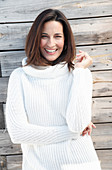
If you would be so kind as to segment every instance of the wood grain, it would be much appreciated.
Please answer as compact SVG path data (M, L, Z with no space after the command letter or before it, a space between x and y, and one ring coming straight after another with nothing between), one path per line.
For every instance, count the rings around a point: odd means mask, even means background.
M22 170L22 156L20 155L15 155L11 156L9 156L5 157L7 158L7 170Z
M112 69L112 45L110 44L106 44L108 45L103 45L85 46L77 47L77 54L79 50L82 50L87 52L93 59L93 63L90 67L90 70L93 71L107 70Z
M92 138L94 145L95 148L98 149L102 149L106 148L105 149L109 148L112 149L112 123L107 123L103 124L96 124L96 129L93 129Z
M98 72L94 72L92 73L93 77L93 95L94 97L99 96L112 96L112 71L96 71Z
M33 0L33 2L32 4L32 0L27 0L17 1L16 4L14 0L7 1L9 0L4 0L6 1L0 1L0 9L1 13L0 22L14 22L33 21L39 13L46 9L47 8L52 8L61 10L66 16L68 18L78 18L91 17L104 16L108 16L112 14L112 1L110 0L103 1L101 0L93 0L95 1L87 0L85 1L81 0L77 1L67 0L66 1L60 0L54 1L56 0L48 0L50 1L45 0L41 1L42 0Z
M73 20L69 21L71 25L75 39L76 43L76 45L89 45L107 43L111 43L112 41L112 17L107 17L103 18L85 19L79 20ZM25 44L25 40L31 26L31 23L21 23L17 24L1 24L0 27L0 35L1 33L0 42L0 50L7 50L20 49L24 49Z
M111 170L112 168L112 150L97 150L97 153L99 158L101 162L101 164L102 170Z
M1 156L0 154L0 170L7 170L7 163L6 156Z
M98 98L93 98L92 111L92 120L94 123L103 122L101 123L108 122L112 122L112 97L102 97Z
M22 63L22 59L26 57L25 52L23 51L13 51L9 52L4 52L0 53L1 59L1 69L2 77L10 76L11 72L15 69L19 67L21 67Z
M0 129L4 129L5 127L4 118L3 107L3 106L0 102Z
M0 102L2 102L6 101L7 87L8 82L8 78L0 78Z
M5 155L3 156L7 155L11 154L9 155L16 154L21 154L21 149L20 145L17 145L16 143L16 145L11 142L9 135L6 130L0 130L0 155Z

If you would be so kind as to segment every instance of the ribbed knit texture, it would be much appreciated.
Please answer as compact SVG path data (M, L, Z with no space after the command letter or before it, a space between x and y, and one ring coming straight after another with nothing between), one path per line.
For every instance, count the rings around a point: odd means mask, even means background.
M21 144L23 153L23 170L90 170L100 170L100 166L98 158L94 149L92 141L90 136L86 135L84 136L80 136L80 132L82 132L86 126L87 127L91 120L91 112L92 90L92 78L91 73L89 69L77 68L74 71L70 72L68 70L67 64L59 64L55 66L50 66L43 70L39 70L34 68L30 66L27 66L14 70L11 75L9 80L8 89L6 108L6 117L7 125L10 136L13 143L17 143ZM23 61L23 66L25 63L25 58Z

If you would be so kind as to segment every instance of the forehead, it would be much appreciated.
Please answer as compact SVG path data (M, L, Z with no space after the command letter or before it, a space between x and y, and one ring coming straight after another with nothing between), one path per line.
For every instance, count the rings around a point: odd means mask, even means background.
M42 33L44 32L49 33L63 33L63 26L60 22L56 21L50 21L46 22L43 26Z

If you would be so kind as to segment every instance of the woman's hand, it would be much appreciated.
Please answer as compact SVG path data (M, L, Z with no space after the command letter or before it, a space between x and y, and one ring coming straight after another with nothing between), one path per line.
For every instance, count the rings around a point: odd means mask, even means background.
M92 129L92 128L96 128L96 127L91 121L90 124L83 130L82 134L83 136L87 134L90 135L91 135Z
M89 67L92 63L93 62L92 58L88 55L89 54L81 50L79 50L79 54L76 55L76 61L75 68L81 68L79 67L84 68L85 68Z

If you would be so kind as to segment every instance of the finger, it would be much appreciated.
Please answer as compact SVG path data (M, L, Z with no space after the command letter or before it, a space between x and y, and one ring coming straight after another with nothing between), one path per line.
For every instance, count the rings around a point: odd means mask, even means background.
M88 133L82 133L82 136L84 136Z
M89 135L89 131L85 131L81 134L84 136L87 134Z
M77 55L76 60L80 60L81 62L85 57L86 56L82 54L78 54L80 55Z
M96 128L95 124L92 124L92 127L95 128Z
M85 51L79 50L79 53L83 53Z
M84 134L87 134L88 132L88 135L91 135L92 129L90 128L87 129L89 130L84 131Z
M85 55L85 52L80 52L76 55L78 56L81 55Z
M88 53L81 50L79 50L79 54L83 54L85 57L86 58L91 58Z
M90 136L92 131L88 131L88 135Z
M88 130L85 130L81 133L84 135L88 133Z
M76 56L76 60L82 60L84 58L82 56L78 56L77 58Z

